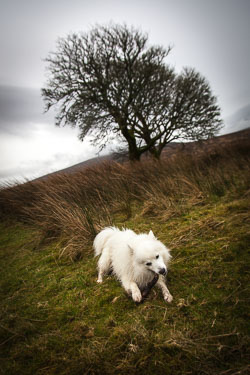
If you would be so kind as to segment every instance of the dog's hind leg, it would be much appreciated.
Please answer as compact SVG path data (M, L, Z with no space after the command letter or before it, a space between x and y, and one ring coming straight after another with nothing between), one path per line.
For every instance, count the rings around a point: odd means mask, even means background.
M173 298L168 289L166 285L164 276L160 275L158 280L156 284L162 291L163 296L165 301L170 303L173 299Z
M108 249L106 248L104 248L98 262L98 277L97 281L98 283L102 283L103 279L103 275L107 273L110 269L111 263L110 255Z

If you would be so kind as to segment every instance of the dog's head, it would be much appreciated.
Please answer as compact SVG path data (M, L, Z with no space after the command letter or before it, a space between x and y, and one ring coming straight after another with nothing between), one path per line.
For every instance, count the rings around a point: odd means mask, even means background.
M152 272L159 275L166 275L168 263L171 257L168 250L154 235L152 231L147 234L138 235L136 239L129 245L130 250L134 260L139 266L144 268L144 269Z

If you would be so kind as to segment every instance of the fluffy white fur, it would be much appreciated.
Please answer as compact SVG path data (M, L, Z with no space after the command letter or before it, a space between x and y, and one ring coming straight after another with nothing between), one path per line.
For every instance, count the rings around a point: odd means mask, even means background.
M173 299L165 283L165 276L167 272L167 266L170 260L171 256L168 249L155 237L152 231L147 234L137 234L131 230L125 229L122 231L114 227L109 227L101 231L96 237L94 241L94 245L95 256L101 255L98 262L98 278L97 282L101 283L103 280L103 275L112 270L122 284L127 293L131 294L134 301L139 303L142 299L141 290L154 278L155 274L160 275L156 285L161 288L163 295L165 301L169 302Z

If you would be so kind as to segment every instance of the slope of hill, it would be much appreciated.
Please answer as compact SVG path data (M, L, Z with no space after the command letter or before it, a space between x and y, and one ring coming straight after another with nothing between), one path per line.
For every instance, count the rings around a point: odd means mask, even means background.
M221 147L233 146L237 143L241 142L243 144L249 141L250 135L250 128L236 132L216 137L205 141L195 142L191 142L183 143L173 142L166 146L162 153L162 158L172 158L176 157L179 153L194 154L199 154L200 152L204 152L211 153L214 148ZM91 167L95 165L99 164L105 161L114 160L118 162L123 162L128 160L128 156L124 155L114 154L108 154L110 155L101 156L89 159L72 166L53 173L43 176L37 179L43 179L55 174L62 173L70 174L81 171L87 167ZM151 155L147 154L142 156L142 160L149 159Z
M220 143L216 147L214 141L207 142L205 148L187 145L183 152L175 151L160 164L145 160L135 165L105 161L71 173L57 173L47 178L0 190L0 344L1 374L40 375L120 374L179 375L248 375L250 370L250 342L248 306L249 298L249 266L250 142L249 131L235 136L219 137ZM138 233L153 230L156 236L171 249L172 260L167 282L174 299L171 304L166 304L157 288L153 289L144 303L137 305L125 293L119 282L110 275L106 276L103 284L97 284L96 260L93 256L92 244L97 231L108 225L131 228Z

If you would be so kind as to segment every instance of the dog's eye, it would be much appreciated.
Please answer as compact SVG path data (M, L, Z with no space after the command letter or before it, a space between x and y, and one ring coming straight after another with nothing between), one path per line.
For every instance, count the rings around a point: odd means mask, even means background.
M159 257L159 255L157 255L156 258L157 260Z
M147 266L151 266L153 264L151 262L147 262L146 264Z

